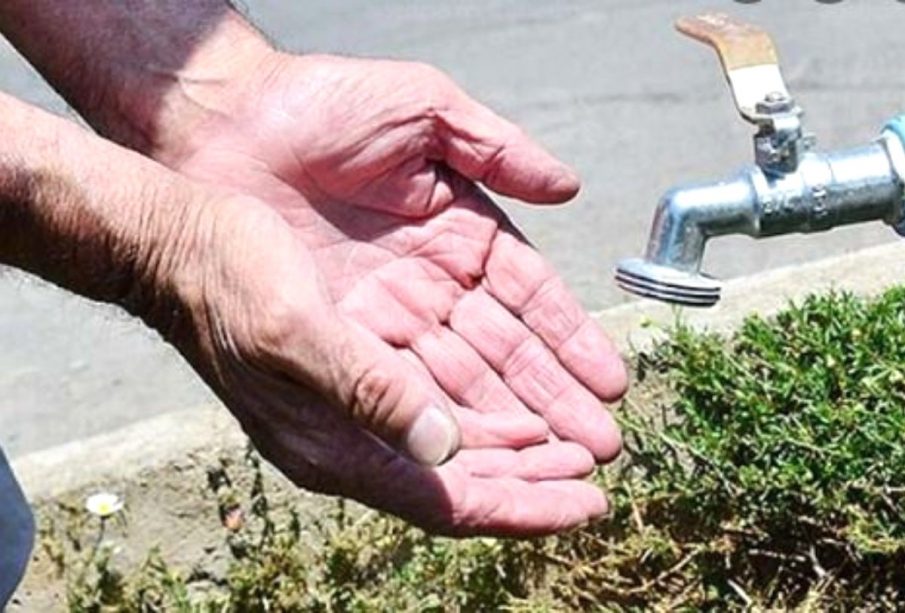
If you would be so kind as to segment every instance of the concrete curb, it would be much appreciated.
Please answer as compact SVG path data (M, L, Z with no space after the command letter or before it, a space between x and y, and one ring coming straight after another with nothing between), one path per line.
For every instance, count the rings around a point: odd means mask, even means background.
M26 455L12 461L13 467L30 499L34 501L49 498L96 483L126 479L148 469L159 467L192 453L241 446L244 436L233 418L220 406L204 406L176 411L97 436ZM691 325L718 331L725 331L737 326L747 314L754 312L770 316L792 300L799 300L809 294L835 288L868 295L905 280L905 243L895 243L793 267L785 268L726 282L720 305L710 310L683 310L682 318ZM678 312L670 306L650 301L626 303L594 314L622 351L646 347L662 329L675 321Z
M237 423L227 410L215 405L210 405L175 411L134 423L126 427L22 456L11 461L12 467L29 499L33 501L51 498L89 485L127 480L146 470L157 468L194 453L239 447L244 444L245 438Z

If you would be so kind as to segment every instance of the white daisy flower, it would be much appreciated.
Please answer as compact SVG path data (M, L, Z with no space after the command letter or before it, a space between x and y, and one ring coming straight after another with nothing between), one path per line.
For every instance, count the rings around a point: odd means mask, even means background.
M85 507L88 512L103 519L107 518L119 512L123 509L124 504L121 498L115 494L107 492L101 492L92 495L87 498L85 503Z

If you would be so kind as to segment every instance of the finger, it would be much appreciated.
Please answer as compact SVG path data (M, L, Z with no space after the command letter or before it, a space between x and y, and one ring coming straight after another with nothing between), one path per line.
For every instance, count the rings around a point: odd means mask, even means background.
M483 414L470 408L451 404L453 414L458 424L461 435L460 448L505 448L518 449L546 441L550 434L546 421L524 408L518 411L506 411L490 412ZM399 354L425 377L431 378L432 374L419 355L409 349L399 349ZM497 378L500 386L508 392L508 388ZM490 373L496 376L491 369Z
M323 411L314 411L320 416L320 428L294 427L289 423L276 428L265 418L249 431L262 453L298 485L320 492L351 497L369 506L392 513L433 533L453 535L534 536L550 534L582 525L604 514L607 509L606 498L598 488L583 481L567 479L535 482L512 478L481 478L471 475L455 459L439 468L431 468L409 461L366 434L350 421L325 419Z
M605 401L613 401L623 396L627 387L627 376L624 363L613 343L589 316L546 260L532 247L508 232L499 232L494 240L486 266L484 284L489 294L522 319L529 329L539 336L572 375Z
M505 412L482 414L467 408L453 406L452 411L461 433L460 447L464 449L491 448L520 449L546 441L549 435L549 428L545 420L529 412L519 413Z
M448 327L436 325L417 337L412 344L412 349L420 357L440 386L458 403L483 413L500 411L511 413L521 412L530 413L528 409L502 380L499 375L481 356L473 347Z
M452 461L462 466L473 476L486 478L501 477L512 477L530 481L538 481L583 478L589 475L595 467L594 458L587 449L580 445L566 442L545 444L518 450L494 448L470 450L462 449Z
M472 180L481 182L495 192L531 203L540 204L562 203L574 197L580 188L580 182L575 172L554 157L519 128L474 100L456 88L449 96L448 106L437 111L437 125L442 151L442 159L455 170Z
M371 507L390 512L434 534L454 536L544 536L579 527L604 515L608 509L606 498L599 488L584 481L572 479L550 480L535 482L508 477L496 478L482 478L468 475L462 466L456 466L451 462L437 469L432 469L395 457L374 453L372 462L357 462L343 474L312 474L310 467L299 463L284 468L290 478L302 485L332 494L349 496Z
M465 294L453 309L449 325L470 344L501 376L503 380L526 405L546 419L552 430L562 438L584 444L599 460L606 461L616 456L621 448L619 431L612 416L602 406L595 396L567 372L542 341L480 287Z
M354 322L341 317L325 317L320 320L314 341L316 360L311 359L311 334L306 336L307 344L299 347L297 354L289 353L290 366L296 366L298 372L313 378L314 387L359 424L420 463L434 465L443 462L458 449L460 438L459 429L446 399L431 380L420 373L390 346Z
M469 478L462 487L468 498L456 506L456 515L446 528L437 529L458 536L466 536L483 534L520 537L548 535L582 526L606 514L608 506L602 490L586 482L575 480L549 481L534 483L512 478ZM444 469L440 468L441 478Z

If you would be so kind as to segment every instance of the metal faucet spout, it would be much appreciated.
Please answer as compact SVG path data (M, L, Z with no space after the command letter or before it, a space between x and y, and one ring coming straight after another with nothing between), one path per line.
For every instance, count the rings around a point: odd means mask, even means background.
M717 183L682 186L668 191L662 198L657 208L644 258L634 258L621 261L616 270L616 281L622 289L641 296L689 306L710 306L720 299L720 284L715 280L699 272L707 240L715 236L736 233L755 235L758 227L758 210L757 192L748 172L743 172L731 179Z
M646 260L654 264L694 274L699 272L706 242L711 237L735 233L755 235L757 223L757 199L756 192L747 175L743 173L736 178L719 183L691 185L672 189L662 197L656 211L646 252Z

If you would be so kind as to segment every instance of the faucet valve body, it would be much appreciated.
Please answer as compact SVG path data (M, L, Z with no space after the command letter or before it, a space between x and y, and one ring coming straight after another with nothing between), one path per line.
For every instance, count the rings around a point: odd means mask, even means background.
M679 21L678 29L717 48L741 115L758 128L754 138L755 163L723 181L682 186L666 192L657 208L645 256L621 261L616 268L616 282L625 290L638 295L688 306L711 306L720 299L720 282L700 271L706 242L712 237L740 233L757 238L786 234L824 231L842 225L881 220L891 224L901 235L905 232L905 115L892 119L876 142L844 151L823 153L814 150L815 138L802 132L802 112L785 89L770 39L762 31L718 14Z

